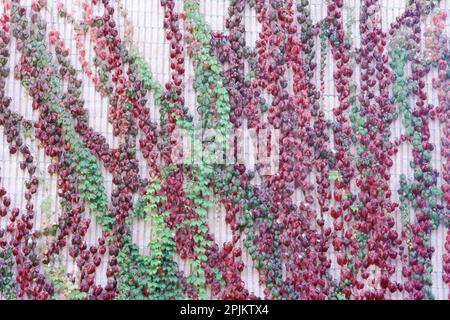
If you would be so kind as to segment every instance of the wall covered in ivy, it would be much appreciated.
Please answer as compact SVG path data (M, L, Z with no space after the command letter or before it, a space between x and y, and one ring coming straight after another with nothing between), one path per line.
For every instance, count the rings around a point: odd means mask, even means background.
M450 299L450 108L449 1L429 0L13 0L0 0L0 299ZM224 164L202 146L207 132L214 132L208 141L208 149L221 150L230 135L240 131L272 134L268 152L277 150L276 171L266 173L260 150L264 143L255 148L237 138L235 153ZM194 136L200 146L189 159L179 162L174 159L179 131Z

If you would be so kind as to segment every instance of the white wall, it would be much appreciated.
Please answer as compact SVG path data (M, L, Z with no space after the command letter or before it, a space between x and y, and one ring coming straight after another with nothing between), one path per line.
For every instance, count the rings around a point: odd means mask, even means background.
M169 51L162 27L163 11L159 4L160 0L122 0L134 25L134 42L150 65L156 79L163 84L169 79L168 55ZM60 211L56 193L56 179L48 174L46 169L50 160L44 154L36 140L26 139L38 161L39 177L43 179L40 184L35 206L38 212L35 218L35 229L40 230L45 223L47 212L44 203L51 203L50 221L54 223ZM19 167L20 155L10 156L3 129L0 127L0 170L1 184L5 186L12 199L12 205L24 208L24 181L26 177ZM91 82L84 78L83 93L89 113L90 125L107 137L112 147L118 143L112 135L112 129L106 118L107 102L96 93ZM433 258L433 291L437 299L446 299L449 289L442 281L442 259L445 230L442 226L432 234L433 244L436 249ZM45 14L49 23L49 30L59 30L70 49L72 63L80 69L75 46L72 27L57 16L56 1L49 0L48 9ZM7 92L12 98L12 108L28 119L37 119L37 113L32 111L31 100L11 72L7 85ZM213 30L224 30L224 17L228 3L228 0L201 0L201 10ZM403 147L396 157L391 182L394 199L398 199L396 192L400 174L404 173L411 177L412 170L408 167L412 152L409 147ZM231 233L224 220L223 209L210 210L209 226L219 244L231 239ZM382 0L382 20L384 30L403 10L406 0ZM147 253L146 248L150 235L151 225L142 221L135 221L133 225L133 237L142 249L142 253ZM329 109L338 102L332 79L333 66L329 58L327 68L325 101L328 112L327 117L332 117ZM262 296L262 289L258 284L258 276L246 254L246 268L243 274L247 287L257 295ZM251 43L255 42L259 28L254 11L247 9L246 25L247 31L247 40ZM186 102L194 110L195 98L192 86L193 72L189 59L186 59ZM439 143L440 139L440 127L435 122L432 126L432 136L437 147L433 153L433 165L441 172L441 163ZM325 0L310 0L313 20L317 21L325 16ZM100 233L100 228L92 223L87 240L94 244ZM359 0L347 0L346 3L357 19L359 14ZM436 94L431 88L431 75L427 84L429 100L433 103L437 102ZM77 269L72 259L66 254L65 261L70 272ZM76 13L76 1L65 0L66 6L71 12ZM108 194L111 189L111 176L103 170ZM359 45L357 22L353 27L354 44ZM395 137L404 131L398 121L393 130ZM155 119L158 113L152 99L148 99ZM18 62L18 56L16 52L11 51L11 61ZM448 12L450 7L448 1L442 1L442 5ZM89 57L93 56L91 46L86 42ZM103 273L98 270L99 282L104 282ZM4 227L8 221L0 217L0 226ZM177 1L178 8L182 9L182 1ZM334 275L339 276L334 262ZM116 21L122 22L122 18L117 16ZM142 176L146 171L142 165ZM21 2L29 5L30 0ZM392 298L402 298L398 294ZM400 216L397 220L400 229ZM397 281L401 281L401 273ZM189 267L185 267L187 273Z

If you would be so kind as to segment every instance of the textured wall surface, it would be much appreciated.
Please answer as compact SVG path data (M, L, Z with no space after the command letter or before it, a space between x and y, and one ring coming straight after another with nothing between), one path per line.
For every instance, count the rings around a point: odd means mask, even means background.
M148 63L156 79L161 83L165 83L169 78L169 46L164 37L163 22L163 11L158 0L122 0L134 26L133 40ZM35 217L34 230L40 230L45 226L55 222L61 210L58 203L56 179L46 171L51 159L45 156L37 140L29 136L26 140L36 158L38 166L38 175L41 181L35 202L37 213ZM12 205L20 208L24 206L23 199L25 175L19 168L20 155L10 156L2 127L0 133L0 169L1 183L7 188L12 200ZM90 80L83 78L83 94L89 113L89 124L104 135L112 147L117 146L118 141L112 136L112 128L107 119L108 102L96 92ZM446 299L450 289L442 282L442 256L446 229L442 225L432 233L432 243L436 250L433 257L432 290L437 299ZM70 59L77 69L81 69L76 54L73 28L57 15L56 2L49 0L48 8L44 12L50 30L58 30L71 52ZM31 99L11 72L5 89L12 98L12 109L30 120L36 120L37 115L31 107ZM201 0L201 10L212 30L223 31L228 0ZM394 159L391 178L391 186L394 201L398 199L399 176L404 172L409 178L412 174L409 164L412 156L409 147L404 145ZM209 211L209 227L219 244L231 240L231 231L224 220L224 208L217 204L215 209ZM406 0L382 0L382 23L384 31L402 13L406 4ZM328 56L324 102L327 118L332 118L331 108L338 102L333 80L334 65ZM150 223L136 219L133 223L133 239L140 247L142 253L146 254L152 228ZM258 275L249 256L244 252L245 267L243 275L247 288L259 296L263 296L263 288L258 283ZM345 20L355 18L353 26L353 45L358 46L360 41L358 28L359 0L346 0ZM193 68L190 59L185 58L186 103L191 110L195 110L195 96L192 88ZM246 8L246 40L254 44L260 29L255 12ZM437 122L431 124L431 135L436 147L432 153L432 162L437 171L442 172L440 149L440 128ZM325 0L310 0L313 21L318 21L326 15ZM92 223L86 240L94 244L101 232L98 224ZM431 72L426 85L429 103L437 103L437 97L431 86L431 79L435 76L435 72ZM80 11L77 6L77 0L65 0L66 8L78 18ZM65 252L63 264L67 265L68 272L76 272L76 266L72 258ZM112 182L112 176L102 167L106 191L110 194ZM405 131L398 119L394 127L392 141ZM154 120L158 118L158 110L153 104L153 99L148 99ZM86 41L88 61L92 59L93 52L90 43ZM10 64L17 63L18 55L14 49L11 53ZM339 277L338 266L333 258L332 270L335 277ZM105 283L104 272L98 271L97 275L99 283ZM119 30L123 31L123 18L116 12L116 21L120 21ZM441 0L441 6L450 12L450 2ZM189 267L178 257L181 267L189 274ZM147 171L143 160L141 163L141 174L144 178ZM0 226L4 227L8 224L6 219L0 218ZM399 215L396 219L398 231L402 229ZM182 1L177 1L178 10L182 10ZM397 278L401 282L401 271L398 267ZM401 293L397 293L391 298L402 298ZM446 25L447 34L450 29L450 25ZM300 201L302 196L298 195L296 201ZM317 54L317 64L321 54ZM318 76L316 85L320 86Z

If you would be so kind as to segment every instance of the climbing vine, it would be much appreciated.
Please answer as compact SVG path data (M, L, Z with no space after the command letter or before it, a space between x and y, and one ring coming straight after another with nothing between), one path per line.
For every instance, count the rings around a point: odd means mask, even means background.
M8 299L288 299L430 299L436 298L433 277L433 235L445 228L442 281L450 284L449 177L449 42L445 31L447 15L441 0L411 0L390 26L383 27L381 1L362 0L358 18L343 0L324 1L325 18L317 19L309 1L229 0L223 31L211 30L198 0L160 0L163 35L168 54L168 77L164 84L155 70L154 60L142 51L125 1L80 0L68 11L62 1L33 0L29 7L19 0L2 0L0 23L0 128L9 157L18 161L24 183L23 200L9 188L1 170L0 189L0 297ZM84 92L90 85L105 105L104 113L111 133L108 137L91 125L92 113ZM209 223L215 210L230 232L221 244ZM31 103L31 117L10 91L13 80L18 82ZM247 150L242 131L256 135L255 164L241 155ZM47 16L56 13L54 19L72 29L75 45L71 47ZM148 224L151 232L144 247L137 244L133 234L135 224ZM254 46L248 42L247 12L254 12L259 28ZM408 173L395 173L400 148L411 150ZM55 179L57 199L48 194L52 188L44 179L38 148L45 154L46 174ZM258 288L251 289L247 274L253 267L258 276ZM434 141L431 128L439 123L440 138ZM189 150L180 150L180 138L189 140ZM73 273L66 269L65 258L74 263ZM272 153L277 154L276 162L263 162ZM437 150L441 150L439 167L435 167ZM356 21L360 40L354 42ZM430 92L438 93L434 106ZM194 102L184 100L191 94ZM326 76L332 68L331 81Z

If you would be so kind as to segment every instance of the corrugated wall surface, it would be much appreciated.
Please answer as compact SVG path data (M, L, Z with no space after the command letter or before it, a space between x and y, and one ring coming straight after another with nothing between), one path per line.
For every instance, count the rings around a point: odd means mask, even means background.
M134 27L133 41L148 62L157 80L164 84L169 78L169 67L168 62L169 46L164 37L163 22L163 11L159 0L122 0ZM47 167L51 160L45 156L37 141L27 137L26 142L30 147L37 160L40 183L35 205L37 212L35 219L35 229L39 230L50 223L56 222L60 210L57 197L56 178L48 174ZM25 175L19 168L20 155L10 156L3 129L0 127L0 176L12 199L12 205L21 208L25 207L23 195ZM106 137L111 146L117 146L117 142L112 133L112 128L107 119L108 101L96 93L92 83L84 77L83 94L89 113L90 125ZM58 30L71 51L71 61L78 69L82 69L76 57L73 26L66 24L57 14L56 1L48 0L48 9L44 11L48 25L48 30ZM432 241L436 250L433 259L433 291L437 299L446 299L449 290L442 280L442 259L445 230L442 226L432 234ZM13 78L13 71L7 82L7 92L12 98L12 108L29 120L35 120L38 114L31 109L31 99L26 93L19 82ZM225 16L228 4L228 0L201 0L201 11L205 16L207 22L213 30L223 31ZM409 146L404 145L395 157L391 180L391 185L394 199L398 200L397 191L399 183L399 176L403 173L410 177L412 173L409 164L411 153ZM224 221L224 209L218 206L215 210L210 210L209 219L209 226L216 240L220 244L231 239L231 231ZM403 12L407 0L381 0L383 29L386 30L390 23ZM332 117L330 110L338 101L332 77L334 65L328 55L327 64L325 102L328 117ZM243 277L249 290L262 297L262 289L258 283L258 275L249 256L244 254L245 268ZM133 224L133 239L140 246L142 253L146 253L146 247L151 235L151 225L147 222L136 220ZM353 26L354 45L359 46L358 16L360 3L356 0L345 0L345 19L355 18ZM246 40L253 45L256 41L260 27L257 22L255 12L246 8ZM195 96L192 88L193 70L190 60L185 58L186 104L195 111ZM432 137L436 147L433 153L433 164L438 171L442 171L439 145L440 137L440 129L438 123L432 123ZM325 0L310 0L313 20L317 21L326 16ZM77 18L81 18L78 0L65 0L66 8ZM99 226L92 222L87 240L94 245L101 232ZM428 75L427 88L428 98L434 105L437 101L436 93L431 89L431 80L435 73ZM69 273L77 269L72 258L65 254L62 263L67 265ZM107 193L111 191L112 177L102 167ZM398 121L394 127L393 134L396 138L405 131ZM152 115L156 120L159 110L153 105L153 100L149 99ZM86 41L88 60L92 60L93 53L90 43ZM10 64L18 62L18 54L12 50ZM116 21L120 21L119 28L123 33L123 20L116 10ZM98 282L103 283L105 273L98 269ZM450 6L448 1L441 1L441 6L449 12ZM335 260L332 267L334 276L339 275ZM5 227L8 222L0 217L0 226ZM399 214L397 220L398 231L402 227ZM142 164L141 173L144 177L147 169ZM188 274L188 267L180 260L181 265ZM177 1L178 10L182 10L182 1ZM391 298L403 298L398 293ZM398 271L398 281L401 281L400 269ZM30 0L21 2L30 6ZM447 24L447 33L450 28Z

